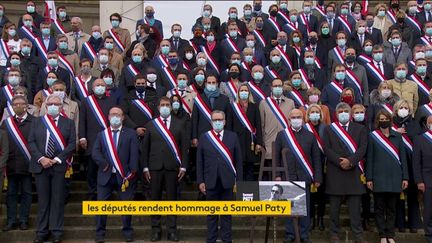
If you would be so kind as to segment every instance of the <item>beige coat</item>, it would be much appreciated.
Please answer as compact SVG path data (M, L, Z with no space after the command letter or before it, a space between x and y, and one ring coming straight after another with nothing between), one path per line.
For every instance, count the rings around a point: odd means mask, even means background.
M82 31L81 30L80 35L77 41L78 45L78 53L77 51L78 56L81 56L81 51L83 43L87 42L89 40L90 36L90 35ZM75 51L75 36L74 32L71 31L66 34L68 41L68 49L74 51Z
M97 66L93 66L92 71L91 69L91 74L93 77L100 78L101 73L102 71L102 69L99 63ZM119 80L120 73L118 69L110 65L109 65L106 67L110 69L114 72L115 78L113 81L116 85L117 86L119 82L118 80Z
M114 51L124 56L124 55L131 45L131 35L128 29L120 28L113 29L116 33L122 43L125 48L124 52L122 52L118 46L114 42ZM107 29L103 34L103 38L110 35Z
M418 107L419 96L418 95L418 86L414 81L408 80L402 83L398 82L394 79L388 81L393 85L393 89L396 94L402 99L406 100L409 104L413 111L414 115Z
M119 54L113 51L111 51L109 55L109 66L113 67L118 70L122 70L124 65L123 61L123 57ZM98 58L96 58L93 64L93 67L100 66L100 63Z
M197 96L196 92L188 87L185 90L185 91L182 96L182 97L191 110L192 111L194 103L194 98ZM166 95L169 99L175 92L173 88L172 90L168 91ZM181 94L180 91L179 92L178 90L179 94Z
M393 25L391 20L386 16L382 17L384 18L380 18L376 16L374 18L374 22L373 27L381 30L382 34L383 40L388 40L387 37L388 32L389 28Z
M274 142L279 131L283 130L283 128L268 105L266 100L262 100L259 105L259 109L261 118L261 123L263 136L263 140L266 151L265 159L272 159L272 143ZM289 114L291 110L293 110L295 106L293 100L290 99L284 96L281 96L282 101L279 107L287 119Z

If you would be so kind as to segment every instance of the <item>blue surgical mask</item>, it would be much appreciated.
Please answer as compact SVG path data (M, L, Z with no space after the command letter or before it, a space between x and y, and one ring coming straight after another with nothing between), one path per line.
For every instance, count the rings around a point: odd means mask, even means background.
M207 41L209 42L213 42L215 38L215 37L211 35L207 35L209 36L206 36Z
M180 106L180 103L178 101L174 101L172 104L172 109L176 111L179 110Z
M229 33L230 37L234 38L237 37L238 32L236 31L230 31Z
M224 126L224 122L222 121L213 121L212 124L212 128L217 132L221 132L223 130Z
M432 35L432 28L426 28L426 34L430 36Z
M381 62L383 58L383 53L376 53L374 54L373 55L373 59L378 62Z
M50 105L48 106L47 107L47 112L49 115L54 117L58 116L59 112L59 107L55 105Z
M286 45L287 41L285 38L282 38L277 40L279 45L283 45L282 46Z
M209 92L213 92L217 90L217 85L212 84L208 84L207 83L206 88Z
M12 66L19 66L21 63L19 59L11 59L10 62Z
M109 59L107 55L100 55L99 58L100 63L104 64L108 63Z
M302 82L301 79L292 79L292 83L294 87L299 87L300 86Z
M29 28L32 27L33 23L31 20L26 20L25 22L24 20L24 25Z
M313 65L314 63L314 58L310 57L306 57L304 60L305 64L308 65Z
M55 78L47 78L47 80L46 81L48 86L51 87L56 80L57 82L57 79Z
M198 66L205 66L207 62L205 58L198 58L197 63Z
M292 119L290 121L290 125L291 123L292 128L297 129L301 128L303 124L303 120L300 118L301 119L297 118Z
M186 80L179 80L177 81L178 83L178 87L179 89L183 89L187 87L187 85L188 81Z
M110 118L110 124L115 127L116 127L120 126L122 122L120 117L118 116L113 116L111 117Z
M33 6L29 5L28 7L27 5L27 12L30 13L34 13L35 11L35 6Z
M260 72L257 72L253 73L253 79L256 81L260 81L262 80L264 75L262 75L264 74Z
M229 16L230 19L236 19L237 17L237 13L230 13Z
M427 66L418 66L417 69L417 73L422 76L426 74L427 68Z
M394 38L391 40L391 44L394 46L399 46L401 43L401 39L399 38Z
M179 31L174 31L173 33L173 37L178 38L181 36L181 32Z
M345 9L341 9L341 14L343 15L347 15L348 13L348 9L344 8Z
M63 12L59 12L59 17L61 18L65 18L67 14L65 11L61 11Z
M281 96L283 92L283 88L281 87L272 87L272 93L275 97L279 97Z
M59 42L59 49L65 50L68 49L68 44L65 42Z
M171 66L174 66L178 64L178 58L168 58L168 61Z
M164 118L170 117L169 116L171 112L171 111L170 107L166 106L161 106L159 109L160 116Z
M346 40L344 39L338 39L337 41L337 45L340 47L344 47L346 44Z
M233 64L236 64L241 65L241 60L235 59L236 60L231 60L232 65Z
M327 35L329 34L330 30L328 27L325 27L321 29L322 34Z
M161 49L161 53L164 55L168 55L169 51L170 51L170 47L168 46L162 46Z
M359 122L363 122L365 118L365 113L358 113L353 115L354 121Z
M293 37L293 42L295 43L299 43L300 42L300 38L298 37Z
M48 61L48 65L52 67L57 67L58 65L58 60L56 59L49 59Z
M425 51L425 58L431 58L432 56L432 50L429 50Z
M101 38L101 33L96 31L94 32L92 32L92 34L93 38L97 40L97 39Z
M114 48L114 44L112 43L105 43L104 45L106 49L111 50Z
M17 76L12 76L8 77L8 82L11 86L15 87L15 86L19 85L20 81L20 78Z
M112 20L111 23L112 27L115 28L119 27L120 22L118 21L120 20Z
M309 116L309 120L313 121L311 122L316 122L320 120L321 116L320 113L310 113Z
M113 84L113 80L112 77L104 77L103 79L106 84L107 86L108 84L108 86Z
M405 79L406 77L406 71L404 70L397 70L396 73L396 77L399 79Z
M384 10L380 10L380 12L379 10L377 16L380 17L384 17L386 14Z
M344 124L348 122L350 118L350 117L349 113L346 112L342 112L338 114L338 119L340 123Z
M240 91L239 94L239 98L242 100L247 100L249 97L249 92L247 91Z
M281 58L280 56L275 56L271 57L271 59L274 64L278 64L280 62Z
M201 86L203 84L205 77L203 74L199 74L195 75L195 80L197 84Z
M297 22L297 15L291 15L290 17L290 21L293 22Z
M27 46L24 46L21 50L23 54L27 55L30 54L31 50L31 48Z
M344 80L346 75L345 72L336 72L335 74L335 78L338 80Z
M134 63L141 63L142 59L142 56L133 56L132 59Z
M364 49L366 53L371 53L373 48L372 46L365 46Z
M10 29L9 31L8 29L8 34L12 36L13 37L15 37L16 34L16 30L14 29Z
M105 94L106 90L106 87L104 86L96 86L94 91L96 95L102 96L101 95Z
M249 55L247 55L244 57L245 61L249 63L253 61L253 56Z
M49 35L50 35L50 29L48 28L42 28L42 34L46 36Z

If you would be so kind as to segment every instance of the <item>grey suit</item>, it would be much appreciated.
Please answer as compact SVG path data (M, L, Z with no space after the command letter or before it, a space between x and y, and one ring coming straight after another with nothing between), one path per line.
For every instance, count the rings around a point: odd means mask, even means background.
M412 60L412 53L406 42L402 42L401 46L399 48L398 54L394 54L393 46L387 41L386 41L382 44L384 45L383 62L386 63L393 65L397 63L403 62L407 64Z
M363 100L363 105L368 106L369 104L369 94L368 96L369 88L368 81L366 71L366 69L358 63L356 62L355 61L352 71L358 79L360 82L361 88L363 93L362 102Z

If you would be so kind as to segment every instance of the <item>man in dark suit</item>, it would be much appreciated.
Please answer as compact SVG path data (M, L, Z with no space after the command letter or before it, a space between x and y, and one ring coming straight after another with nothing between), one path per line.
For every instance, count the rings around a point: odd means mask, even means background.
M432 5L430 1L424 1L423 6L423 11L422 11L417 14L418 18L418 21L423 25L427 22L428 22L432 21L432 16L431 5Z
M318 187L322 184L322 168L320 152L316 138L313 134L303 127L303 112L298 109L293 109L289 115L289 127L279 132L277 135L275 143L275 151L276 151L274 159L277 166L282 166L283 149L290 149L286 152L288 167L288 175L279 175L274 179L277 181L283 180L292 181L305 181L306 184L307 216L299 218L300 234L301 242L309 242L310 236L310 219L309 215L310 209L309 205L310 197L310 190L311 186ZM292 218L288 218L286 222L285 237L287 242L291 242L295 241L295 232ZM296 150L293 144L298 144L301 152ZM303 158L307 164L302 163Z
M318 18L312 14L313 4L313 2L311 1L304 1L303 4L303 13L299 14L302 15L303 15L304 19L306 19L307 24L309 28L309 31L313 31L317 32L318 30Z
M41 36L41 33L39 29L39 25L42 21L36 25L36 23L33 18L30 14L24 14L22 18L20 18L19 22L22 24L18 26L17 34L20 39L26 38L30 38L24 33L24 28L27 28L34 36L39 37ZM34 41L32 40L31 40L32 42Z
M427 72L427 63L426 59L422 58L418 58L420 59L415 60L415 72L409 76L408 77L409 80L415 81L418 86L418 107L422 106L423 105L429 103L429 92L431 88L432 84L431 76L430 72ZM420 82L422 83L420 87Z
M182 26L179 24L173 24L171 28L171 31L172 35L168 40L171 44L171 49L176 51L181 59L185 58L184 57L185 52L184 49L188 46L190 46L189 41L180 37L181 36Z
M30 172L35 174L37 194L38 194L38 215L36 237L33 243L42 243L48 239L50 229L53 237L53 242L58 243L62 241L64 218L65 173L67 169L68 162L76 148L76 140L75 125L73 121L60 115L63 106L62 99L58 96L54 94L47 97L46 101L47 111L47 115L38 118L33 121L28 141L32 157L29 168Z
M160 38L163 39L163 27L162 22L154 17L155 11L153 7L149 5L145 7L145 14L146 16L142 19L138 20L136 24L136 28L134 29L137 29L138 25L143 25L145 24L153 27L157 29L160 35Z
M59 66L58 55L55 51L52 51L47 53L47 60L48 58L47 66L50 70L56 73L59 79L66 83L66 91L68 95L70 95L71 89L70 75L68 71L65 69ZM42 67L39 71L38 76L38 81L36 85L36 92L40 91L40 90L44 89L44 85L46 80L47 74L46 69Z
M148 66L148 64L145 60L145 58L142 50L138 48L134 49L131 53L131 59L127 60L121 72L119 79L119 88L121 88L124 93L127 93L133 89L134 89L134 82L136 75L142 75L145 71Z
M266 55L270 57L271 60L271 57L270 52L272 52L276 47L285 55L290 59L292 67L292 70L296 70L298 67L298 63L296 53L293 47L289 46L288 37L287 33L283 31L282 31L277 34L277 40L274 44L274 42L269 42L266 47L265 51ZM289 67L288 66L282 58L281 63L287 68Z
M147 82L147 87L154 90L159 98L166 95L168 89L164 86L163 81L163 75L165 74L160 73L157 69L151 66L150 66L146 68L145 75Z
M133 200L136 187L136 175L138 168L138 145L135 131L122 125L124 118L124 113L120 107L114 106L109 111L108 119L110 125L106 128L98 133L92 152L93 159L99 168L97 174L97 200L100 201L108 200L114 191L118 191L119 199L124 201ZM96 243L103 243L105 238L106 230L107 215L97 216L96 237ZM131 225L132 216L127 216L122 216L122 220L123 226L122 231L126 242L133 242L133 229Z
M207 117L208 114L201 109L207 110L211 112L215 110L220 110L226 113L226 120L225 125L227 129L231 129L232 125L232 117L231 106L228 97L220 93L217 77L213 75L209 75L206 80L204 92L202 95L198 96L198 93L194 101L194 107L191 118L192 120L191 126L192 128L192 146L196 147L198 144L198 138L204 133L211 129L211 123ZM197 102L200 98L204 106L198 106Z
M303 59L300 61L304 63L302 68L301 68L307 76L310 82L316 87L321 90L328 82L326 79L326 74L325 70L321 67L321 68L318 67L315 60L316 58L314 53L313 50L306 50L303 55L304 55Z
M5 14L5 8L1 3L0 5L0 11L3 11L3 15L0 18L0 33L3 33L3 28L6 23L10 21L9 20Z
M330 230L331 242L340 242L338 235L340 230L339 219L339 214L342 197L346 198L349 209L351 228L355 242L361 243L365 242L363 239L363 231L361 223L361 195L365 193L365 187L362 182L363 166L360 166L366 152L367 144L367 131L365 127L354 122L350 122L351 118L351 109L349 105L345 103L339 103L336 108L337 121L325 128L324 135L324 151L328 161L327 166L326 193L329 194L330 202ZM348 146L348 140L352 141L353 146Z
M160 67L159 70L160 74L161 72L162 83L165 88L169 90L175 87L176 78L179 72L180 73L189 73L187 74L191 73L183 67L181 59L178 54L176 50L170 50L167 57L168 65L167 67Z
M246 47L246 43L244 38L238 34L238 30L239 30L238 26L235 21L231 20L229 20L227 28L228 32L228 36L223 38L221 42L222 55L220 59L220 63L219 66L221 67L225 67L229 63L228 61L233 53L236 52L240 52Z
M423 194L423 199L424 205L432 205L432 137L432 116L429 116L426 121L426 125L428 129L426 132L418 136L414 139L413 164L413 170L414 180L417 185L417 187ZM423 222L426 240L428 242L432 242L432 211L431 207L425 207L423 211Z
M372 39L369 33L369 32L366 31L366 23L364 20L360 20L356 23L355 27L355 31L353 31L351 35L351 39L349 42L351 47L355 49L356 53L362 53L364 44L366 40L371 39Z
M321 19L321 21L320 26L322 23L323 22L329 22L330 32L332 36L335 36L337 32L342 31L344 30L342 24L339 19L336 18L336 10L334 6L329 4L330 5L327 5L325 9L327 14L327 17Z
M141 24L137 26L137 33L139 33L136 40L132 42L132 43L129 49L126 53L126 57L127 57L131 58L132 54L132 52L137 44L142 44L147 52L147 58L151 60L154 56L157 49L157 44L154 39L150 38L149 33L150 35L150 29L149 25Z
M171 115L171 106L170 99L166 97L162 97L159 101L158 107L160 116L154 119L146 125L146 131L142 147L141 157L140 161L142 165L145 178L150 183L151 191L151 200L156 201L162 200L162 191L166 190L167 200L176 201L178 192L178 182L181 181L185 174L188 162L188 148L190 144L190 131L184 128L190 127L186 123L187 119L181 119ZM167 238L171 241L178 241L177 231L176 216L167 216ZM152 230L151 241L159 241L161 238L161 216L151 216L151 222Z
M205 4L203 7L203 9L202 16L196 19L196 23L201 24L202 24L202 20L204 17L209 18L210 18L211 23L210 24L210 29L211 29L215 31L215 36L218 37L220 36L220 31L224 32L226 31L220 30L220 27L221 23L219 18L215 16L212 15L212 6L209 4Z
M51 33L51 23L47 22L43 22L40 26L41 35L41 39L42 43L40 44L43 44L47 52L56 50L57 48L56 39ZM38 50L38 56L42 57L43 54Z
M265 67L264 74L264 82L267 83L271 83L275 78L279 78L283 80L287 79L288 78L288 74L290 70L288 69L287 65L285 65L283 59L282 61L282 56L281 52L277 49L273 49L270 53L269 58L269 65ZM276 77L273 76L275 75Z
M41 59L31 52L33 45L31 41L27 39L22 39L20 45L21 63L20 68L25 80L30 82L25 85L28 91L28 99L33 101L33 98L36 93L36 85L38 82L38 75L39 71L43 68Z
M384 49L382 45L375 45L372 51L372 55L373 61L368 64L363 65L365 66L368 82L369 89L369 93L373 90L378 88L379 84L384 80L388 80L393 79L394 75L394 69L392 65L387 63L383 62L383 55ZM380 76L376 74L373 70L379 70L379 71L384 77L381 79ZM372 66L376 68L372 69Z
M96 79L93 83L92 90L93 94L85 99L82 103L80 108L79 121L79 129L78 134L80 147L85 151L84 155L87 162L87 181L89 189L89 200L96 200L97 172L97 165L90 155L98 133L104 129L108 124L106 120L110 109L117 104L115 98L112 96L106 96L106 84L103 79Z
M325 70L327 66L327 60L328 52L326 48L322 44L319 40L318 33L314 31L310 31L306 43L306 44L302 49L300 59L299 67L303 67L304 63L304 59L305 51L309 50L313 50L315 58L319 58L317 62L321 65L321 69Z
M37 10L35 2L31 0L28 0L26 4L26 15L27 15L31 16L34 22L32 25L39 29L41 23L45 20L43 16L37 12ZM26 24L25 23L24 19L19 19L18 26L19 27L20 27Z
M258 43L254 34L248 34L246 37L246 47L248 47L252 49L253 55L253 59L255 63L260 65L262 66L266 66L267 64L267 59L264 53L264 48Z
M220 33L219 31L220 39L223 39L223 35L225 34L231 24L231 23L235 23L238 28L239 36L243 37L244 39L248 32L245 22L241 21L238 17L238 11L236 7L230 7L228 13L228 20L225 22L221 24Z
M199 186L200 192L206 195L206 200L233 200L233 188L237 181L241 181L243 177L242 172L242 158L238 138L235 133L224 129L226 120L224 111L214 110L211 115L212 125L211 130L201 135L197 151L197 183ZM231 216L207 216L207 243L215 243L218 237L218 231L223 242L232 242ZM218 223L220 217L220 230L218 230ZM224 153L230 155L225 158Z
M371 39L374 45L379 44L380 46L383 42L382 33L380 29L376 28L373 27L374 21L374 15L370 12L369 11L366 15L365 19L367 27L366 30L368 34L369 32L370 41Z

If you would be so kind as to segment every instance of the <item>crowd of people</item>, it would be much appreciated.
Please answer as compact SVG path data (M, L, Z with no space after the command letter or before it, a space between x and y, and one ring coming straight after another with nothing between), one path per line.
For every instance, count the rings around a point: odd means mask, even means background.
M57 19L44 18L32 0L22 5L26 8L18 23L9 22L5 5L0 4L0 112L1 122L0 175L7 184L7 221L3 231L28 230L33 180L35 181L38 199L35 243L43 242L50 237L57 243L63 241L64 209L77 168L86 172L89 200L109 200L115 190L120 200L133 200L140 184L148 200L161 200L165 190L167 200L178 200L185 179L197 184L201 198L208 200L233 200L235 181L278 180L302 181L306 183L308 216L299 218L300 242L310 242L311 229L325 230L329 226L330 242L339 242L340 225L339 216L341 203L347 203L353 241L364 243L363 230L370 228L373 217L381 243L395 242L395 231L416 233L422 227L427 242L432 242L432 1L409 1L405 7L397 0L366 7L367 1L302 1L300 9L288 9L288 1L280 0L263 10L262 1L255 0L239 9L229 6L227 16L214 16L212 6L206 3L192 28L193 39L182 39L182 18L171 25L171 33L163 33L162 22L151 5L145 5L145 16L137 21L135 30L122 28L122 15L113 12L107 20L112 26L106 31L95 25L85 34L81 17L69 17L66 7L57 6ZM219 236L224 243L233 242L231 216L207 216L207 243L215 243ZM261 159L266 166L288 164L288 174L257 176ZM169 241L179 241L176 216L167 216L166 235ZM150 240L154 242L162 239L161 216L152 216ZM107 216L97 216L95 241L105 242ZM122 231L127 243L134 240L131 216L122 216ZM294 224L287 218L284 242L295 242ZM329 225L325 225L323 219L327 202L329 206Z

